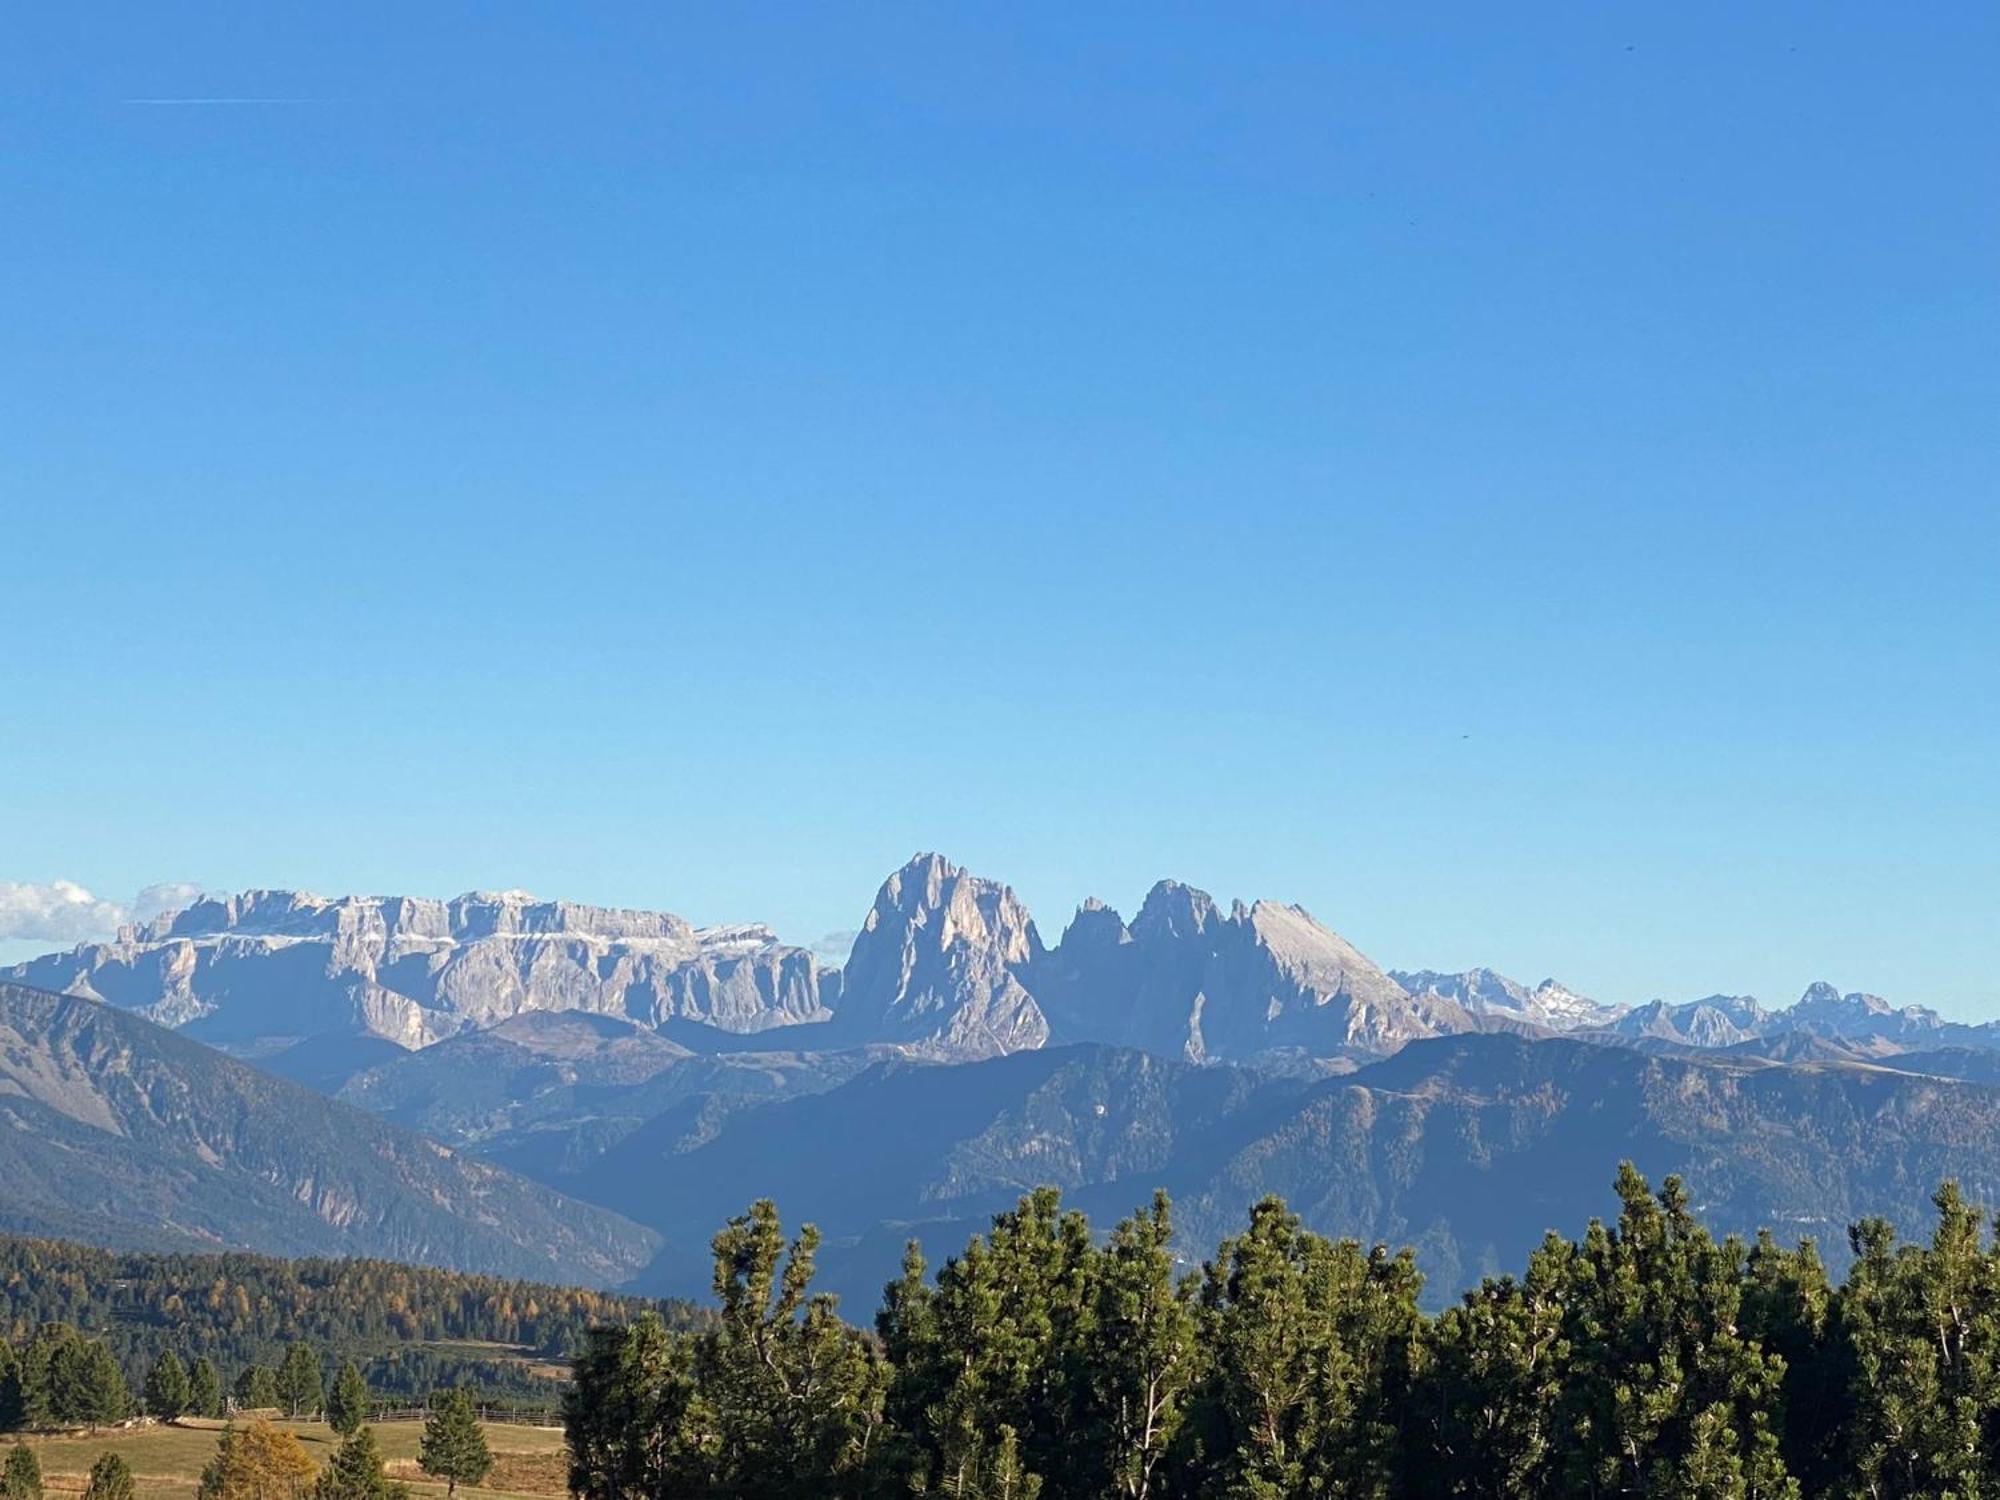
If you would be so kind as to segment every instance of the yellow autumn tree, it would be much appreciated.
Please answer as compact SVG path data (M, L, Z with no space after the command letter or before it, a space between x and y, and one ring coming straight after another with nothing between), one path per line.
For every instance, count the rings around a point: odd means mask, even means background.
M299 1500L312 1485L317 1467L296 1436L261 1418L243 1427L229 1427L223 1431L216 1453L201 1473L198 1500Z

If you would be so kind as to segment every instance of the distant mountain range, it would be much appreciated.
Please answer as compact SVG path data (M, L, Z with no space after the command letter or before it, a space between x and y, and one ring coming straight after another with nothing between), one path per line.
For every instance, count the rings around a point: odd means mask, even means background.
M536 1012L582 1012L636 1022L695 1052L893 1047L915 1057L959 1062L1070 1042L1097 1041L1193 1060L1347 1067L1374 1061L1424 1037L1508 1030L1723 1047L1799 1031L1877 1054L1920 1047L2000 1047L2000 1026L1946 1023L1933 1012L1814 984L1794 1007L1769 1012L1747 996L1623 1008L1597 1004L1549 978L1531 988L1486 968L1454 973L1385 970L1301 908L1264 900L1223 909L1206 893L1172 880L1158 882L1129 924L1101 901L1085 901L1053 948L1010 888L925 853L888 877L839 970L757 924L699 928L674 915L544 902L514 891L438 900L260 891L202 902L116 936L0 971L23 985L99 998L291 1074L333 1084L388 1055L370 1041L416 1050Z
M0 1108L34 1144L28 1172L0 1180L0 1228L27 1224L117 1243L228 1243L281 1251L339 1243L488 1270L522 1255L521 1273L698 1293L706 1283L705 1243L721 1219L763 1194L828 1231L828 1273L870 1301L913 1228L946 1249L1019 1190L1053 1181L1108 1217L1169 1186L1193 1244L1214 1242L1262 1191L1281 1191L1320 1228L1417 1244L1438 1296L1520 1258L1546 1227L1573 1226L1600 1207L1618 1159L1685 1173L1713 1223L1815 1233L1838 1261L1846 1220L1872 1211L1920 1219L1924 1195L1947 1173L1981 1192L2000 1150L2000 1031L1818 984L1782 1010L1737 995L1623 1008L1598 1003L1549 978L1529 987L1490 970L1386 970L1296 905L1220 903L1190 885L1160 881L1131 918L1087 900L1051 947L1010 888L922 854L884 882L839 970L756 925L701 929L666 913L605 910L505 893L436 901L258 892L211 902L5 972L68 999L9 990L11 1008L64 1007L62 1024L28 1023L0 1068ZM137 1089L132 1071L66 1039L82 1026L177 1082ZM236 1123L235 1149L209 1155L222 1110ZM260 1074L194 1044L197 1038L257 1064Z
M208 900L120 932L116 938L14 966L0 973L23 984L101 999L223 1047L256 1055L308 1036L367 1034L413 1049L529 1011L578 1010L627 1016L656 1026L682 1020L733 1032L828 1019L839 973L821 968L806 950L783 945L761 925L698 929L675 915L536 901L520 892L467 894L450 901L403 897L323 898L298 891L252 891L233 898Z

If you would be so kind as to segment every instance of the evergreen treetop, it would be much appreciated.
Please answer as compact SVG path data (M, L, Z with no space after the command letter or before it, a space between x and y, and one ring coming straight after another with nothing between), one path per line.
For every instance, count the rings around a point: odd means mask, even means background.
M42 1500L43 1486L41 1469L34 1452L19 1441L10 1446L5 1464L0 1467L0 1500Z
M147 1413L163 1421L173 1421L187 1413L191 1403L191 1386L187 1371L172 1349L163 1352L155 1363L145 1382L143 1400Z
M362 1426L346 1435L328 1464L317 1477L312 1492L313 1500L408 1500L408 1487L387 1478L381 1454L372 1429Z
M359 1430L367 1419L369 1408L369 1391L359 1369L351 1360L341 1366L326 1399L326 1419L335 1432L350 1437Z
M134 1476L126 1460L117 1452L106 1452L98 1457L92 1466L84 1493L84 1500L134 1500L135 1494Z
M454 1495L459 1482L477 1485L492 1468L493 1459L477 1417L469 1390L459 1386L436 1399L419 1443L418 1465L426 1473L447 1482L448 1495Z

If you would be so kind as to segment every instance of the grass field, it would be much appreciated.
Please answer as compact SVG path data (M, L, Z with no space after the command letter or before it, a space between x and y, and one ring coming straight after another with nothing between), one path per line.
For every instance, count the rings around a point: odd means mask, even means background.
M31 1436L25 1440L36 1452L50 1496L81 1494L90 1465L101 1453L114 1450L124 1457L135 1474L138 1500L192 1500L201 1469L215 1448L220 1422L104 1430L97 1435ZM542 1500L567 1493L563 1435L559 1430L489 1423L484 1429L497 1463L484 1488L460 1487L461 1500ZM419 1496L443 1496L446 1488L418 1472L414 1460L423 1427L418 1421L380 1424L374 1429L392 1477L406 1481ZM339 1438L323 1423L278 1423L298 1436L317 1463L326 1462Z

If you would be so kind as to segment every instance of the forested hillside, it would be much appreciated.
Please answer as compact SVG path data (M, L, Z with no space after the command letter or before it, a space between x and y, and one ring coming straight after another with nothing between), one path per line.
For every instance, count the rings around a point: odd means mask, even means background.
M1672 1500L1965 1500L2000 1492L2000 1258L1984 1216L1947 1183L1927 1243L1901 1243L1888 1222L1868 1219L1851 1230L1852 1270L1837 1288L1813 1245L1714 1238L1674 1177L1656 1193L1628 1164L1617 1178L1617 1216L1573 1240L1551 1233L1517 1274L1489 1279L1436 1318L1424 1314L1413 1255L1312 1234L1277 1198L1263 1199L1196 1274L1178 1272L1165 1196L1101 1238L1049 1188L1026 1197L929 1279L916 1247L863 1334L811 1290L817 1235L809 1228L788 1244L769 1201L730 1223L714 1242L720 1313L714 1327L678 1335L651 1318L593 1334L567 1401L574 1492L585 1500L706 1496L748 1500L934 1495L983 1500L1422 1499L1450 1496L1529 1500L1641 1496Z
M584 1288L562 1287L374 1260L282 1259L244 1254L202 1255L122 1253L50 1240L0 1237L0 1340L24 1347L44 1324L67 1324L105 1342L136 1391L161 1354L171 1351L187 1366L206 1357L229 1386L251 1365L278 1367L293 1345L306 1344L326 1369L352 1358L378 1393L420 1395L435 1386L466 1382L495 1393L549 1398L559 1385L550 1368L569 1359L591 1327L624 1323L648 1311L677 1328L696 1326L707 1315L689 1304L624 1297Z
M0 1131L8 1143L0 1183L0 1230L158 1252L237 1248L296 1255L362 1254L563 1283L618 1285L656 1253L657 1237L635 1224L318 1095L109 1005L0 982Z

